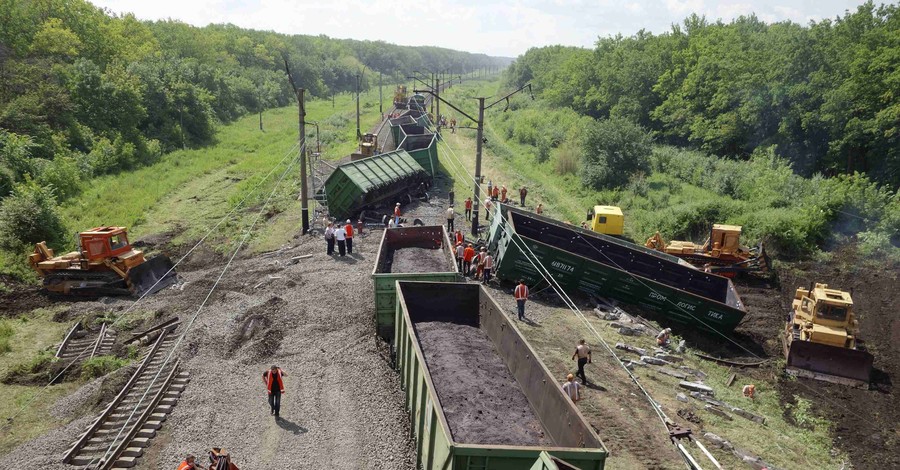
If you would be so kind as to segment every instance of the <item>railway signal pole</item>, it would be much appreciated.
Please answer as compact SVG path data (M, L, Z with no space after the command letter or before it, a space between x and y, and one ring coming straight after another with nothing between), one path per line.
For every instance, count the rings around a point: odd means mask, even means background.
M509 98L527 88L532 99L534 99L530 83L527 83L516 90L485 106L485 98L481 97L477 98L479 104L478 119L473 117L439 96L434 90L413 90L414 93L428 93L435 97L435 101L439 101L444 103L470 120L475 122L477 126L476 143L476 156L474 180L474 192L472 216L472 235L477 237L479 226L479 219L481 172L482 155L483 145L486 140L483 135L484 131L484 111L504 101L509 105Z

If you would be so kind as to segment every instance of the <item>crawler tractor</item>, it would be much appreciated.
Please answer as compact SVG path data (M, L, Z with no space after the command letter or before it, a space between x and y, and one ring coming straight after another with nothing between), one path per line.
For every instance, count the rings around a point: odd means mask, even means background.
M176 282L176 277L171 260L163 255L146 260L142 251L136 250L129 244L126 228L103 226L79 233L79 250L60 256L55 256L54 251L43 242L37 243L29 259L31 265L43 279L44 288L51 293L75 296L129 295L140 296L158 291Z
M769 260L762 243L753 248L740 245L741 226L718 224L714 224L710 231L710 236L703 245L698 245L688 241L672 241L667 244L658 232L646 241L645 246L649 248L679 257L696 266L701 267L713 273L731 277L740 272L764 273L768 271Z
M395 91L393 102L395 108L400 109L406 109L408 106L407 87L404 85L398 85Z
M787 359L786 371L793 375L853 386L863 387L868 386L874 357L860 347L858 337L858 324L853 311L853 303L850 293L829 288L826 284L817 283L809 289L797 288L784 335L784 348Z

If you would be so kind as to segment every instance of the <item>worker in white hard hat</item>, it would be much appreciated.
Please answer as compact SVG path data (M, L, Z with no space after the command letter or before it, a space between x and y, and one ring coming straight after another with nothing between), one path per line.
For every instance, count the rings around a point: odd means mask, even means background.
M664 347L668 345L670 340L671 332L671 328L665 328L656 336L658 346Z
M346 240L345 241L348 255L353 253L353 242L352 244L353 239L354 229L350 219L347 219L344 228L346 236Z
M401 214L400 205L401 207L401 205L398 201L395 206L394 213L394 224L395 226L399 226L399 221Z

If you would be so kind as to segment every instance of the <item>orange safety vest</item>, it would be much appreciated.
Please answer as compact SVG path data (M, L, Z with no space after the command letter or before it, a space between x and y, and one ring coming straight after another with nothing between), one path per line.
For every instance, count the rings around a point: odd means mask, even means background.
M401 212L399 206L395 206L394 213L395 216L401 216Z
M456 242L459 243L463 243L464 241L464 237L462 233L458 231L456 233Z
M190 470L195 467L194 466L190 464L185 460L180 463L178 467L178 470Z
M516 288L514 292L514 296L516 300L527 300L529 294L527 286L523 284L519 284Z
M353 228L352 224L347 224L345 227L346 238L352 238L353 236Z
M508 189L504 188L501 190L502 198L504 199L506 198L507 190Z
M499 188L494 186L492 196L495 197L499 196Z
M475 251L474 249L470 247L466 247L464 251L464 261L467 262L471 262L472 260L475 256Z
M281 369L277 369L274 375L270 369L265 374L265 380L267 388L268 393L271 394L273 382L277 381L278 386L282 394L285 390L282 378L282 373Z
M473 205L473 201L468 199L465 202L465 208L468 209L472 209Z

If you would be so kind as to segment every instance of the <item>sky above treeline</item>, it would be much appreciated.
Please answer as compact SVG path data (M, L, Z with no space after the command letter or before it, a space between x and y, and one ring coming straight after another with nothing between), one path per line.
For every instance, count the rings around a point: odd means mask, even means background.
M691 14L705 15L707 19L729 21L739 16L754 13L765 22L791 21L802 24L843 15L847 10L854 11L865 0L523 0L519 1L473 0L416 0L405 2L385 0L126 0L93 0L94 4L118 14L131 12L139 19L153 20L172 18L198 27L213 23L229 23L242 27L290 34L325 35L332 37L383 41L404 45L430 45L500 56L515 57L532 47L556 44L592 47L598 38L619 34L627 36L643 29L656 33L665 32Z

